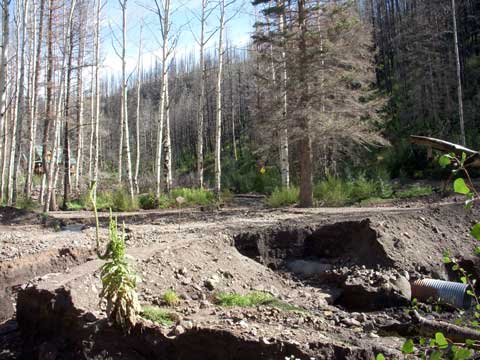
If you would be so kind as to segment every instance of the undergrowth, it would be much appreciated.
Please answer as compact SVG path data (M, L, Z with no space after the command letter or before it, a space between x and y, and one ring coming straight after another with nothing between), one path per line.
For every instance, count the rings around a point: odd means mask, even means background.
M159 307L153 306L147 306L142 308L141 316L146 319L150 320L158 324L168 326L172 325L176 319L175 315L168 311Z
M171 290L168 290L163 294L162 299L165 304L171 307L172 307L178 304L180 300L179 296L178 295L175 291Z
M253 307L262 305L267 306L278 308L282 310L289 311L293 311L304 312L305 310L282 301L276 298L269 293L261 292L253 292L248 294L244 295L233 293L219 293L215 295L215 301L218 305L226 307Z

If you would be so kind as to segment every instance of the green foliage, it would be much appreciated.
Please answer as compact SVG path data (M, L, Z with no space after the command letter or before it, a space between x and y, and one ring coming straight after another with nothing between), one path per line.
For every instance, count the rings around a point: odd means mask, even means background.
M138 209L138 203L136 198L132 198L128 192L125 189L121 188L114 191L112 199L112 209L115 211L134 211Z
M33 211L39 207L39 205L37 202L30 198L23 196L19 196L17 199L15 206L16 208L21 209Z
M352 181L345 180L337 177L327 176L326 179L317 183L314 188L314 198L326 206L340 206L357 202L376 196L381 197L378 195L382 192L388 192L383 182L381 190L379 186L379 182L367 179L363 175Z
M148 210L155 209L159 207L159 202L156 198L155 194L151 193L143 194L142 194L138 196L138 203L140 208L144 210Z
M176 292L172 290L168 290L163 294L162 299L167 305L172 307L173 306L177 305L180 301L180 299Z
M267 199L267 204L271 207L278 207L287 206L295 204L299 201L299 187L291 187L289 188L279 188L275 189L272 193Z
M194 188L178 188L172 190L171 195L171 199L174 204L177 197L181 197L185 200L184 204L192 206L193 205L207 205L215 203L215 198L214 194L210 191L204 189Z
M281 301L272 296L271 294L263 292L253 292L246 295L242 295L234 293L220 293L215 295L215 301L218 305L228 307L250 307L261 306L261 305L273 307L286 311L292 311L305 312L305 310L301 308L297 307Z
M433 191L431 186L426 186L414 185L406 189L398 191L395 193L395 197L402 199L415 197L432 195Z
M164 309L154 306L148 306L142 308L141 316L146 319L150 320L158 324L168 326L172 325L176 319L176 316Z
M96 203L94 194L95 194L96 183L93 183L90 192L90 197L94 211L96 224L96 251L99 258L106 261L101 268L100 276L102 284L102 290L100 294L101 302L106 301L106 312L109 319L115 324L127 332L136 324L137 319L137 315L141 310L136 290L137 276L127 261L125 239L125 225L123 225L122 233L118 234L117 221L110 214L109 235L109 242L103 256L100 252L99 223Z
M84 203L82 198L78 199L75 199L67 202L67 210L76 211L83 210L86 208L86 204Z

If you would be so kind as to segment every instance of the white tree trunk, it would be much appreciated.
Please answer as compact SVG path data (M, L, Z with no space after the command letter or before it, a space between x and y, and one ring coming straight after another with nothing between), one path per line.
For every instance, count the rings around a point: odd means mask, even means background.
M100 68L100 27L101 5L101 0L96 0L95 30L95 120L94 137L95 149L93 165L93 181L98 182L99 168L99 133L100 111L100 76L99 72ZM96 199L96 192L94 195L94 199Z
M137 89L136 124L136 160L135 165L134 184L135 190L138 195L139 191L139 185L138 180L140 164L140 149L141 151L140 142L140 110L141 96L142 74L143 70L142 61L142 35L143 23L140 30L139 51L138 55L137 74Z
M286 45L282 44L281 56L282 60L281 79L282 105L282 123L280 129L280 166L282 182L282 186L288 188L290 185L289 160L289 142L287 118L287 106L288 102L287 93L287 68L285 46ZM279 32L283 35L285 24L285 8L279 16L278 23ZM277 4L284 7L283 0Z
M219 0L220 12L219 32L217 53L218 51L218 69L217 73L215 94L216 94L215 128L215 167L214 171L215 177L215 192L217 200L220 198L221 190L221 142L222 120L222 90L223 68L223 58L224 52L223 45L223 41L225 22L225 0Z
M6 100L7 96L7 88L8 84L7 80L8 60L9 30L9 10L10 0L2 0L2 47L1 52L0 81L0 131L4 130L3 137L3 145L0 151L0 156L2 159L2 169L0 183L0 202L2 202L4 198L5 167L7 155L6 148L7 150L7 125L6 116L7 104Z
M461 67L459 49L458 32L457 28L456 9L456 4L455 0L452 0L451 4L452 8L452 13L454 33L454 41L456 61L457 79L458 107L460 127L460 137L461 143L464 147L466 145L466 141L464 121L463 96L462 84L461 75Z

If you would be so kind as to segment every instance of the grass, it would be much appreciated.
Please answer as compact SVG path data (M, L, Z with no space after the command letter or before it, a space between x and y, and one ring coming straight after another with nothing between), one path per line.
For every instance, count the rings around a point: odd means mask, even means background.
M153 306L147 306L143 307L141 315L144 318L152 321L158 324L168 326L172 325L176 319L175 315L168 311L159 307Z
M289 188L276 188L272 193L267 199L267 204L271 207L279 207L292 205L297 203L299 199L299 187L291 187Z
M180 302L180 299L176 292L172 290L169 290L163 294L162 299L168 306L172 307L176 305Z
M15 206L16 208L21 209L32 211L38 208L39 208L40 204L32 199L23 196L19 196L17 199Z
M242 295L234 293L219 293L214 297L216 297L215 301L218 305L226 307L253 307L262 305L267 306L274 307L286 311L292 311L305 312L305 310L301 308L292 305L277 299L270 294L263 292L253 292L246 295Z
M410 198L415 197L423 196L427 196L432 194L433 190L431 186L426 186L414 185L409 188L404 190L398 191L395 194L396 197L400 199Z
M178 188L172 190L170 198L174 203L178 197L181 197L185 200L184 205L209 205L214 203L215 199L214 194L210 191L204 189L196 188Z

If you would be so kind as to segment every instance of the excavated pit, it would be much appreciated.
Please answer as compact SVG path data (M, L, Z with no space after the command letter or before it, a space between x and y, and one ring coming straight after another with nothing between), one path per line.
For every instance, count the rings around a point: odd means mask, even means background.
M394 267L395 263L389 256L376 231L371 225L370 220L365 220L339 222L315 227L273 228L261 231L242 233L234 237L234 244L240 253L276 271L286 271L296 278L312 285L340 290L334 304L339 305L351 311L371 311L405 305L409 300L410 292L408 280L398 273Z
M275 228L253 232L240 233L234 237L234 245L242 255L249 257L273 269L280 269L292 261L301 259L314 260L338 266L347 266L356 265L370 267L391 267L394 262L388 255L382 244L378 239L376 231L370 225L370 221L366 219L361 221L348 221L325 225L314 228L307 227L299 228Z

